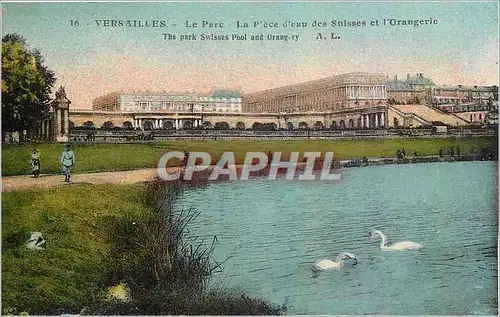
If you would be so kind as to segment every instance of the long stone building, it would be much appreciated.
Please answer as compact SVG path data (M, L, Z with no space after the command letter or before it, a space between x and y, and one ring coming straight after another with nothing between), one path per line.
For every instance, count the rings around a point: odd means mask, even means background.
M381 74L376 74L356 72L305 82L247 94L243 95L243 113L275 113L279 114L306 113L328 114L326 120L326 127L330 126L342 128L381 127L386 125L387 111L386 102L387 98L386 91L386 77Z
M286 130L305 129L371 129L403 126L408 127L427 126L439 121L452 126L482 123L487 113L478 113L479 109L463 109L468 111L459 114L451 113L447 114L429 104L436 97L435 93L443 94L443 90L436 89L435 84L420 73L415 77L407 76L406 81L390 80L386 75L360 72L355 72L241 95L237 92L226 90L215 90L210 94L184 93L111 93L95 99L91 110L70 110L69 127L140 129L144 130L167 129L216 128L251 129L264 125ZM492 100L492 96L498 98L498 91L495 85L494 89L479 89L469 90L470 99ZM399 99L397 104L390 104L388 98ZM418 103L415 97L421 97Z
M241 95L238 91L224 90L214 90L211 94L188 93L150 92L113 92L99 97L93 100L92 109L99 111L141 112L157 112L161 111L168 112L173 112L177 111L184 112L210 112L241 113Z
M488 109L495 108L498 104L498 86L474 86L472 87L459 85L457 86L444 86L436 87L433 91L433 96L432 105L438 107L451 107L454 111L458 112L463 108L470 108L470 106L475 106L478 108Z
M386 94L386 80L385 76L380 74L358 73L349 73L336 76L257 92L244 95L243 106L243 112L271 112L275 113L284 112L288 113L299 112L323 112L340 111L350 109L360 109L368 106L383 105L387 99Z

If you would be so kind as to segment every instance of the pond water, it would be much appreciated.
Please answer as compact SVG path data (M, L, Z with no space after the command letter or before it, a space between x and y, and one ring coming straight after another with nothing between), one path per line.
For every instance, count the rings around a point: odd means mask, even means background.
M218 242L214 256L218 261L228 258L224 266L224 273L216 278L253 296L287 304L289 314L408 314L460 315L464 314L497 315L497 236L498 218L497 195L497 164L490 162L460 162L401 165L389 165L342 169L342 181L269 181L262 179L213 184L207 187L186 192L179 202L179 208L192 208L203 213L189 226L192 233L209 239L216 234ZM315 261L326 258L334 260L339 253L344 251L353 252L361 260L357 265L315 274L309 268ZM413 251L386 252L379 249L379 240L369 238L369 233L373 228L383 231L391 243L408 240L427 245L423 252Z

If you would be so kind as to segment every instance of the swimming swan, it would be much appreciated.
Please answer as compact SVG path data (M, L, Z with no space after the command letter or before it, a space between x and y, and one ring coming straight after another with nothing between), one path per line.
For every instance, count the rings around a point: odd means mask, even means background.
M389 246L385 245L387 244L387 238L381 231L377 230L373 230L371 233L370 237L373 238L377 235L381 236L382 241L381 239L380 249L386 251L412 250L421 250L426 246L414 242L408 241L406 241L395 243Z
M344 252L340 254L337 257L336 261L334 261L327 259L320 260L316 262L311 266L311 270L316 271L339 269L343 267L344 266L344 262L343 261L347 259L351 259L355 261L354 265L358 264L358 258L353 254L348 252Z

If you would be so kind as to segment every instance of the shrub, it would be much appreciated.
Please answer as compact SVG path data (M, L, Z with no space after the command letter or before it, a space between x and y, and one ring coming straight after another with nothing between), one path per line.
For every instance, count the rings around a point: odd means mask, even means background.
M93 314L106 315L110 314L157 315L197 315L201 314L222 315L282 314L285 310L286 306L278 306L259 299L252 299L240 293L231 293L227 291L209 289L209 283L213 274L220 271L221 263L217 263L212 256L217 240L215 235L210 246L206 247L203 241L188 233L187 226L199 213L189 210L176 211L174 207L176 199L186 189L207 185L209 171L194 174L194 178L190 181L179 180L168 182L157 179L146 185L142 199L147 209L139 219L127 216L119 220L111 219L113 246L110 256L111 264L111 272L108 284L114 284L122 280L130 287L131 301L126 303L114 301L106 303L95 310Z

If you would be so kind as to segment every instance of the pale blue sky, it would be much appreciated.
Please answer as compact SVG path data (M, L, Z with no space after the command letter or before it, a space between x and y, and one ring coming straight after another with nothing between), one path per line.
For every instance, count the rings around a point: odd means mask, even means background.
M247 92L354 71L380 72L390 76L423 73L439 84L498 84L498 2L470 2L332 3L236 3L167 3L67 3L2 3L3 34L18 33L26 38L31 47L38 48L46 59L46 64L56 72L59 84L65 84L75 107L90 108L92 99L109 91L124 89L206 90L214 86L239 87ZM404 19L438 19L439 25L417 27L400 27L326 28L322 30L311 27L304 29L235 29L236 21L267 20L281 22L288 20L310 23L314 20L363 20L368 21L385 18ZM184 27L185 20L224 22L231 25L222 29L194 29L194 34L207 33L225 34L240 33L257 33L298 34L300 38L298 42L206 41L183 42L163 40L162 32L179 34L192 32ZM166 20L169 28L104 28L95 26L94 19L141 20ZM317 32L334 32L341 36L340 40L315 40ZM80 21L80 28L70 27L70 19Z

